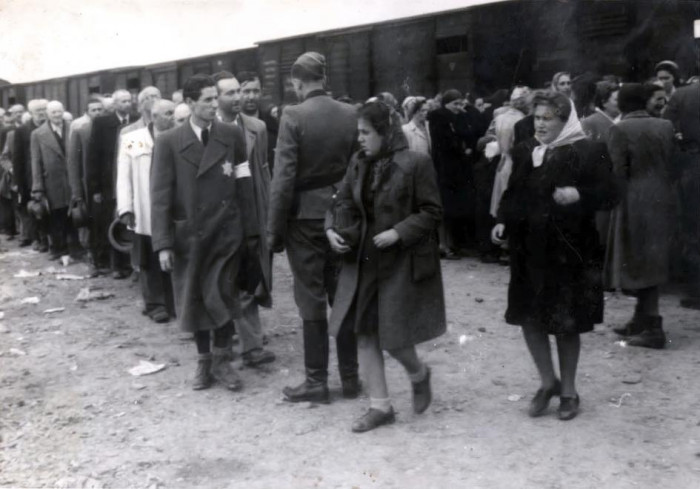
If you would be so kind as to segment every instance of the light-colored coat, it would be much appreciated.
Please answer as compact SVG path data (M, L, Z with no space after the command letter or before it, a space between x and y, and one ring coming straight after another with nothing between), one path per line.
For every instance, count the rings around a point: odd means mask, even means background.
M403 125L402 129L407 141L409 150L427 155L431 155L431 143L428 122L425 122L425 132L418 128L413 120Z
M134 230L137 234L151 236L151 209L150 186L150 175L154 144L149 129L144 127L121 136L121 143L118 154L117 167L117 214L120 216L126 213L133 213L135 217L135 226Z
M33 180L32 191L39 191L44 192L52 210L68 207L71 200L71 191L69 183L66 155L53 134L52 126L47 122L31 133L31 153L32 175ZM64 122L64 141L69 141L70 133Z

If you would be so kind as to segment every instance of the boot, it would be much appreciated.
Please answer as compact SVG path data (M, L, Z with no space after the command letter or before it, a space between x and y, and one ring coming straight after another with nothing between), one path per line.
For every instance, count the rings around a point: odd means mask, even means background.
M422 414L428 407L432 400L432 392L430 380L431 378L431 372L430 368L426 366L426 371L424 379L418 382L412 382L413 397L412 401L413 405L413 409L416 414Z
M229 357L230 355L226 348L214 348L213 349L212 375L214 379L222 384L231 391L238 391L242 389L242 381L229 362Z
M612 329L617 334L623 336L632 336L641 334L644 330L644 323L642 317L639 313L635 312L631 320L627 322L624 326Z
M305 362L306 379L300 384L293 387L289 386L282 389L287 402L313 402L328 403L330 398L327 384L329 345L327 320L318 321L304 320L303 325L304 358Z
M199 355L197 367L194 379L192 385L193 390L201 390L209 388L211 385L213 380L211 375L212 359L212 355L210 353Z
M641 347L656 349L664 349L666 342L666 337L662 328L662 316L645 316L643 319L644 331L640 334L629 339L627 345Z

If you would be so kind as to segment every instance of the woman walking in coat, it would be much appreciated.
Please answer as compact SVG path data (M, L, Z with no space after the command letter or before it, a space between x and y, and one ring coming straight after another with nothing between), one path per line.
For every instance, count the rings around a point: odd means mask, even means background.
M541 378L541 386L530 403L529 414L533 417L544 414L553 395L560 395L558 415L561 420L570 420L578 414L579 398L575 384L580 348L580 334L591 331L603 318L602 268L595 225L595 212L602 208L610 208L615 204L616 190L610 173L602 162L607 156L605 146L587 141L570 100L562 93L544 92L533 96L535 136L516 146L513 152L514 166L508 188L504 194L499 208L498 223L493 229L492 238L498 244L503 243L504 235L508 232L511 257L511 270L506 317L507 323L522 326L525 341ZM561 381L555 375L548 335L556 335Z
M427 122L428 108L425 98L421 97L413 98L412 103L408 104L406 108L406 117L409 122L403 125L402 129L407 141L409 150L429 155L431 154L431 142L428 124Z
M671 122L651 116L645 109L646 104L655 89L654 85L626 84L620 90L619 103L623 116L621 121L611 128L608 144L614 173L626 182L626 191L619 206L612 213L606 260L605 275L608 286L633 291L638 299L633 317L625 326L614 330L620 335L630 336L628 345L662 349L666 342L659 313L659 286L668 280L669 268L669 248L674 222L674 195L670 178L670 160L673 147L674 130Z
M353 432L364 432L394 421L395 416L388 393L382 350L386 350L404 366L413 385L413 408L416 413L423 413L431 402L430 369L418 358L415 345L441 335L446 327L444 298L436 233L441 218L442 210L434 169L430 157L407 150L398 115L383 102L369 102L359 110L358 128L361 151L354 155L326 223L327 235L332 248L344 257L329 328L334 333L347 326L354 327L358 340L358 354L370 400L370 409L352 424Z

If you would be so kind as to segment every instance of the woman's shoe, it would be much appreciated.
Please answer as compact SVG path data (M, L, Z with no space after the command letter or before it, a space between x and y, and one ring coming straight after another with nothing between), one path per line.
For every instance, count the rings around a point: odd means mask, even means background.
M418 382L412 383L413 399L412 398L413 409L416 414L422 414L429 406L432 400L432 393L430 380L431 378L431 372L430 368L426 366L426 373L424 379Z
M542 415L546 410L552 397L560 395L561 387L560 381L557 379L554 386L549 389L539 389L531 401L528 413L530 417L537 417Z
M560 405L558 409L558 413L559 419L564 421L573 419L577 416L579 409L580 399L578 395L572 397L560 397Z
M369 431L383 425L390 424L395 421L395 413L392 407L388 412L386 412L372 408L371 408L362 416L354 421L351 428L353 432L358 433Z

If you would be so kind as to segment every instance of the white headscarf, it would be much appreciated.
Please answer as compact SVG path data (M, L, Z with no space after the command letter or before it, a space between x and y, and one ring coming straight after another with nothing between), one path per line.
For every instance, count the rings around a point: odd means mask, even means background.
M542 165L544 156L548 149L563 146L585 138L586 136L578 117L573 101L570 101L571 107L571 112L566 123L561 132L555 140L548 144L544 144L535 137L541 144L533 149L532 156L533 166L536 168Z

